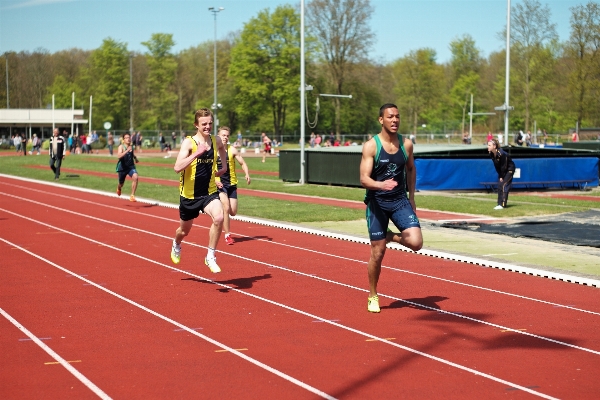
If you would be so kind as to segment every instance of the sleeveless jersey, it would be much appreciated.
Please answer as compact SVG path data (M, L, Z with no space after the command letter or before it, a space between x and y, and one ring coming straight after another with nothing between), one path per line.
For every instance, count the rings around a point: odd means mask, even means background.
M134 147L135 146L131 145L132 149L132 151L128 153L127 153L118 161L116 170L118 171L116 172L123 171L128 171L135 168L134 155ZM127 150L127 146L123 145L123 147L125 151Z
M371 177L374 181L382 182L389 179L393 179L399 184L393 189L388 191L380 190L371 190L367 189L365 197L365 203L374 198L386 201L397 200L408 197L406 189L406 172L405 168L408 156L404 147L404 140L402 135L398 135L400 148L395 154L390 154L385 151L378 136L373 136L377 147L374 161L374 165Z
M217 189L215 182L215 173L217 170L217 153L215 137L211 136L212 147L193 161L180 175L180 183L179 187L180 195L187 199L197 199L215 193ZM192 136L187 136L192 142L192 146L191 153L197 152L198 145Z
M232 186L237 185L238 181L237 176L235 170L235 161L233 155L231 151L231 145L228 145L226 150L227 158L227 167L228 165L227 171L216 180L220 180L226 186ZM219 157L218 162L218 170L222 165L221 160Z

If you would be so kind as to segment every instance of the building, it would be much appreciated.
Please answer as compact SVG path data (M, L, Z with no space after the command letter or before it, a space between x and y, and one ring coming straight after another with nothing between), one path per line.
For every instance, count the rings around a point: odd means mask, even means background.
M43 138L49 138L52 134L53 127L59 128L61 133L65 129L70 135L71 129L78 134L82 133L89 120L83 119L84 110L58 109L0 109L0 138L5 139L9 139L13 134L25 132L28 138L32 137L34 133Z

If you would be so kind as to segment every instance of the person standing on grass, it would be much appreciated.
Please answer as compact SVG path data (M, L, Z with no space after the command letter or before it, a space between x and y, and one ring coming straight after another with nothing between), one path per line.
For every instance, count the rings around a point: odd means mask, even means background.
M263 132L261 135L262 142L264 146L264 150L262 162L264 163L267 155L270 154L271 148L272 143L270 138Z
M494 210L500 210L506 207L509 193L511 186L515 169L515 164L511 158L501 147L497 139L492 139L487 142L488 151L498 174L498 202Z
M107 134L107 144L110 156L113 156L114 138L113 134L109 131Z
M423 239L419 221L416 215L415 195L416 179L416 171L413 154L413 143L398 133L400 118L397 105L387 103L381 107L379 113L379 122L382 128L380 133L364 144L360 166L360 182L366 189L365 199L367 224L371 243L371 255L367 266L370 290L367 311L376 313L380 312L377 286L381 271L382 262L388 242L396 242L415 251L422 249ZM396 234L388 229L390 219L401 232Z
M60 174L60 168L63 160L64 160L67 148L67 144L64 137L60 135L57 127L53 131L53 135L50 141L49 145L50 163L50 167L55 175L55 180L59 180Z
M226 155L227 171L221 176L216 178L216 183L219 193L219 197L223 207L223 216L224 214L223 228L225 235L225 241L227 245L233 245L234 241L230 234L230 216L236 216L238 207L237 192L237 185L238 181L235 169L235 161L236 159L244 171L247 184L251 181L248 168L243 158L236 148L229 143L230 131L228 127L224 126L219 128L218 135L221 139L222 143L226 146ZM218 163L220 170L222 161L219 157Z
M135 194L138 182L138 174L134 164L138 162L138 160L134 153L134 147L131 141L131 135L128 133L123 133L121 144L119 145L117 154L118 160L116 171L118 172L118 177L119 181L116 193L121 196L122 187L124 184L126 177L129 176L132 178L132 182L130 200L132 202L136 202Z
M227 157L224 145L219 136L211 136L213 121L213 114L208 108L202 108L195 112L194 126L197 130L194 136L188 136L182 141L174 168L175 172L180 174L180 204L179 208L180 220L180 226L177 228L171 251L171 259L173 263L179 264L181 256L181 242L190 232L194 220L202 212L209 215L213 222L209 231L208 252L204 262L214 274L221 271L216 261L215 251L221 233L223 222L223 209L218 192L215 178L223 175L227 170L227 163L223 163L220 170L217 166L217 156L226 161Z

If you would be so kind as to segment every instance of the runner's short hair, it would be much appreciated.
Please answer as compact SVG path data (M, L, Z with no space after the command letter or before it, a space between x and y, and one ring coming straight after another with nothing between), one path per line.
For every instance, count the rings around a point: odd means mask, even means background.
M394 108L398 109L398 107L394 104L390 103L386 103L380 107L379 113L379 117L383 117L385 110L389 108Z
M218 128L218 132L221 132L219 131L224 130L231 134L231 130L230 128L226 126L223 126Z
M196 125L198 124L199 118L204 117L208 117L209 115L212 119L213 115L213 114L210 109L206 108L201 108L195 112L195 116L194 123Z

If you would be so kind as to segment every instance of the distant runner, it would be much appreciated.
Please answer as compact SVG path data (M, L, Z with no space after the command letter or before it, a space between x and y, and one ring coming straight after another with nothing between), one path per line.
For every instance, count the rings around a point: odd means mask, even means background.
M219 128L218 135L226 146L227 162L227 171L221 176L216 178L216 183L219 190L219 195L223 208L224 219L223 228L225 235L225 242L229 245L233 245L234 241L230 234L230 216L236 216L238 206L237 193L237 185L238 181L235 169L235 163L234 159L238 161L244 172L247 185L251 181L247 165L238 150L229 143L230 129L224 126ZM223 162L219 159L219 165Z

